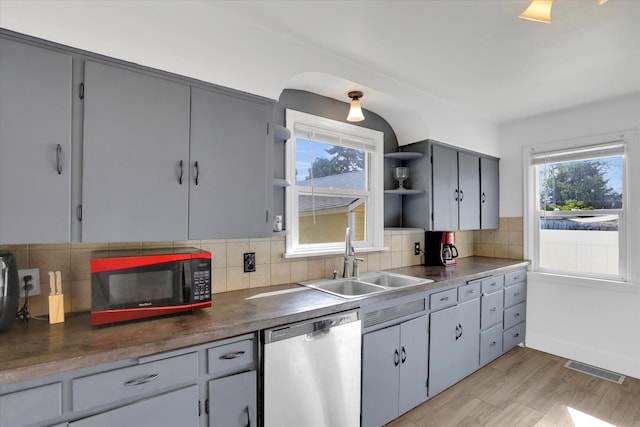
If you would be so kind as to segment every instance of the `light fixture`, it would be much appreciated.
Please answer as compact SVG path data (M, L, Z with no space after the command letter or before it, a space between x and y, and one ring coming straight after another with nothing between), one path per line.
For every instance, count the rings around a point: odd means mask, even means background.
M350 104L350 109L346 120L352 122L358 122L364 120L364 116L361 107L360 98L364 97L362 91L351 91L347 94L352 100Z
M525 19L545 23L551 23L551 9L553 0L532 0L530 4L525 11L520 14L519 17ZM601 5L603 4L608 0L598 0L598 4Z

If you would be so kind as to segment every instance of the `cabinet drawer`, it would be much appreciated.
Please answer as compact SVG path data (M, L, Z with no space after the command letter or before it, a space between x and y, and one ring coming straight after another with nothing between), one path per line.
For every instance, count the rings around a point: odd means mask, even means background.
M489 293L497 291L502 289L504 285L504 276L500 275L501 276L495 276L484 279L481 282L481 289L482 293Z
M526 281L527 277L527 271L525 270L521 270L514 272L505 274L504 277L504 286L510 286L520 282Z
M147 363L100 373L72 380L73 410L77 411L123 399L132 398L174 385L196 380L198 376L198 359L196 352Z
M508 329L526 320L526 301L509 308L504 310L504 328Z
M526 282L522 282L512 286L505 287L504 292L504 307L510 307L526 300Z
M42 422L60 416L62 412L62 408L61 383L55 383L25 390L15 392L0 396L0 426L12 426L19 427ZM24 404L29 401L32 404Z
M503 291L487 294L482 296L481 303L481 329L486 329L503 321Z
M503 352L507 351L519 344L524 342L526 326L526 323L521 323L509 329L508 329L503 332Z
M455 305L457 302L457 288L453 288L448 290L431 294L429 299L430 303L430 310L434 311L451 306Z
M503 331L502 324L499 324L481 333L480 340L480 364L483 365L493 360L502 354Z
M253 368L254 364L254 339L247 339L238 342L227 344L212 348L207 350L208 368L208 374L225 375Z
M465 285L460 286L458 289L458 301L463 302L471 300L480 297L481 283L477 281L475 282L471 282Z

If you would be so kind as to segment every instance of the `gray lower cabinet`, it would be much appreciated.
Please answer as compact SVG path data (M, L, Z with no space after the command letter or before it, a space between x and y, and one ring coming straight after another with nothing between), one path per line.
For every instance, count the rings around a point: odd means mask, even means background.
M5 39L0 39L0 198L0 243L7 244L42 243L58 243L71 241L71 141L72 57L66 53L46 49Z
M82 242L186 240L188 236L189 150L190 90L188 86L161 78L114 66L87 61L85 67L82 203Z
M193 385L182 389L165 393L118 408L69 423L69 427L102 427L125 426L147 427L172 426L197 427L199 423L198 398L198 385Z
M270 233L270 220L267 216L267 194L272 191L272 180L267 171L267 150L272 147L267 140L268 113L272 112L268 104L192 87L191 98L189 220L189 239L238 238L263 237Z
M54 418L59 417L62 413L62 385L59 381L54 383L30 388L2 395L0 395L0 426L7 426L18 427L41 423ZM24 402L38 402L37 406L25 405Z
M479 368L480 324L480 299L476 298L458 304L454 306L430 313L429 376L429 397L437 394L473 372Z
M505 274L504 303L504 320L503 343L503 351L505 352L519 344L524 342L526 329L526 308L527 274L526 270L520 270L512 273Z
M365 334L363 338L362 389L362 426L382 426L426 400L427 396L428 322L427 315L388 328Z
M255 370L234 375L210 381L208 384L209 405L209 421L208 425L211 427L221 426L228 427L236 427L257 426L257 420L256 400L257 394L257 375Z

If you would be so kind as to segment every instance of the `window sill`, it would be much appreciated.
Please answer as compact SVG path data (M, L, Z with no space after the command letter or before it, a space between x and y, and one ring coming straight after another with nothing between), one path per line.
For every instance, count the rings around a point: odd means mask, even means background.
M541 281L545 280L564 285L580 287L586 287L611 290L623 291L640 292L640 284L619 280L588 277L537 271L529 271L528 276L532 279Z
M305 251L301 251L290 253L284 253L282 258L289 259L315 257L329 256L336 255L344 255L344 248L340 249L334 249ZM356 255L366 253L387 251L390 249L387 247L357 247L355 249Z

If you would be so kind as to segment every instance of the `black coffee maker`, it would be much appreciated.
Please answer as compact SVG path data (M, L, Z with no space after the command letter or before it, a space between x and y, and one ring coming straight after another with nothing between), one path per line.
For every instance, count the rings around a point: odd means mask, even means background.
M455 232L425 232L425 265L430 266L450 266L457 264L456 258L460 255L455 245Z
M11 252L6 252L0 251L0 331L6 330L10 328L15 320L20 296L18 272L16 258Z

